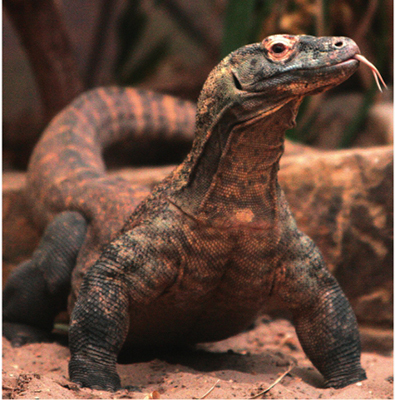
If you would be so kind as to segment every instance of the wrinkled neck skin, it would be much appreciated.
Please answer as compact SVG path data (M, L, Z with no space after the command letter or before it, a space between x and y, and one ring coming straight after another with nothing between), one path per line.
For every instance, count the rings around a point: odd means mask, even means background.
M277 175L280 159L283 154L285 131L294 126L296 113L302 99L297 99L288 102L279 109L268 114L261 114L240 123L231 123L237 120L234 115L228 114L219 119L212 128L211 134L198 158L195 162L191 171L188 184L172 196L172 202L185 213L202 223L212 226L222 227L237 226L248 226L252 228L258 228L269 229L277 223L279 187L277 181Z

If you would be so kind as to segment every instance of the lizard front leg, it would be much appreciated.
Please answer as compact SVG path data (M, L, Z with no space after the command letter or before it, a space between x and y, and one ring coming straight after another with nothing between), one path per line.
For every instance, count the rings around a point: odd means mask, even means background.
M119 377L116 371L116 364L117 356L125 340L129 325L128 316L129 298L122 266L111 260L102 258L90 269L85 277L71 316L69 335L69 341L71 356L69 367L70 379L82 386L113 391L118 390L121 386Z
M115 391L121 387L120 379L116 369L116 360L128 334L129 328L133 329L133 321L129 321L129 310L142 309L146 304L150 304L172 283L174 274L171 267L163 261L170 258L165 254L171 251L171 246L166 240L169 236L143 227L124 234L110 244L98 261L86 274L72 314L69 335L71 358L69 365L69 371L70 379L82 386L104 390ZM153 247L153 239L156 243Z
M299 233L299 245L292 257L282 263L277 273L276 293L292 312L296 331L301 344L306 354L315 366L324 376L326 387L340 388L365 379L366 375L360 364L361 346L356 317L348 301L334 277L330 273L325 266L321 254L313 242L306 236Z
M325 387L340 388L365 379L366 375L360 364L361 347L359 334L355 315L347 299L335 279L329 275L324 279L328 281L319 290L316 297L316 303L307 305L300 310L294 310L294 323L301 344L306 354L312 362L325 378Z
M47 341L53 326L54 319L59 312L67 309L67 298L70 290L71 274L76 262L77 255L85 238L87 227L87 223L83 216L76 212L64 212L56 216L48 226L38 246L31 259L18 266L12 273L6 283L3 293L3 335L8 338L13 346L17 347L29 342Z

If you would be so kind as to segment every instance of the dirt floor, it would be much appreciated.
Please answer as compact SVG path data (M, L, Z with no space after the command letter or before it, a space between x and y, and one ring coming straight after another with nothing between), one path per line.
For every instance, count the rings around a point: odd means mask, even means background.
M121 398L174 398L197 399L202 398L213 399L251 398L266 390L260 398L313 399L323 398L346 399L370 399L393 398L393 378L392 331L366 329L362 329L363 354L361 362L367 373L369 379L340 390L321 388L322 378L307 359L301 349L292 326L287 320L261 317L254 328L249 331L224 341L212 344L200 345L197 349L180 352L173 352L131 364L119 364L118 368L124 389L115 393L79 388L68 380L67 366L70 354L67 347L58 343L28 345L21 348L13 349L7 340L3 339L3 398L58 399L84 398L88 399ZM288 375L283 374L294 365Z

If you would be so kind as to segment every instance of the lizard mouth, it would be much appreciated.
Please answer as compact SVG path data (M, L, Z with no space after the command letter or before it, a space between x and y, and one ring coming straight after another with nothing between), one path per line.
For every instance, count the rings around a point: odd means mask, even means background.
M356 56L353 56L345 60L332 64L328 65L318 66L314 68L312 68L313 72L314 70L316 71L320 70L324 72L330 72L336 70L342 69L343 70L353 69L353 68L357 67L358 63L357 59L353 58Z
M387 86L385 82L377 68L374 64L369 61L365 57L358 53L357 53L353 55L353 56L346 60L333 65L328 67L329 68L333 68L333 67L337 68L340 67L346 69L347 69L356 65L355 62L360 62L366 65L371 71L374 77L377 86L380 91L381 92L382 92L382 88L380 84L381 83L385 89Z
M358 53L356 53L345 60L334 64L317 68L313 68L312 70L321 70L323 74L328 74L329 77L335 70L351 71L350 70L356 71L355 70L358 66L359 62L363 63L370 69L373 74L375 81L380 92L382 92L381 84L384 88L388 88L387 87L380 73L376 67L369 61L365 57ZM332 86L330 82L322 87L325 88ZM310 70L303 70L307 72Z
M358 67L358 60L354 58L354 55L346 59L335 63L307 68L295 69L292 72L297 76L299 76L302 82L307 80L304 87L303 94L308 95L316 94L328 89L339 84L353 74Z

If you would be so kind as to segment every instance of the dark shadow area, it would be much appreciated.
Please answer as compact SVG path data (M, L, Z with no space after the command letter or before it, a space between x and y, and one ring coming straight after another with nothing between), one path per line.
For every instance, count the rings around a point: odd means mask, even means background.
M124 141L119 143L114 144L105 149L103 156L108 169L115 169L123 167L136 166L153 166L175 164L180 164L185 158L191 147L191 142L183 142L177 141L171 142L164 140L156 140L152 141L142 140L134 140L133 143Z
M313 387L318 388L324 388L324 379L322 375L315 369L313 367L301 368L296 366L293 369L289 374L291 376L296 376L298 377L307 384Z
M294 362L292 357L282 353L267 351L260 354L242 354L229 350L226 352L214 352L199 348L186 346L182 347L143 348L132 350L123 351L117 360L121 364L125 364L151 361L155 359L159 359L171 365L181 365L199 373L203 372L207 373L219 371L229 370L252 375L263 375L277 372L280 367L284 372L286 368ZM317 370L311 367L295 367L289 374L289 376L297 376L307 384L316 388L322 388L324 384L324 380Z
M69 338L68 333L63 331L58 330L54 330L56 331L53 331L51 336L54 342L61 345L61 346L68 347L69 345Z

